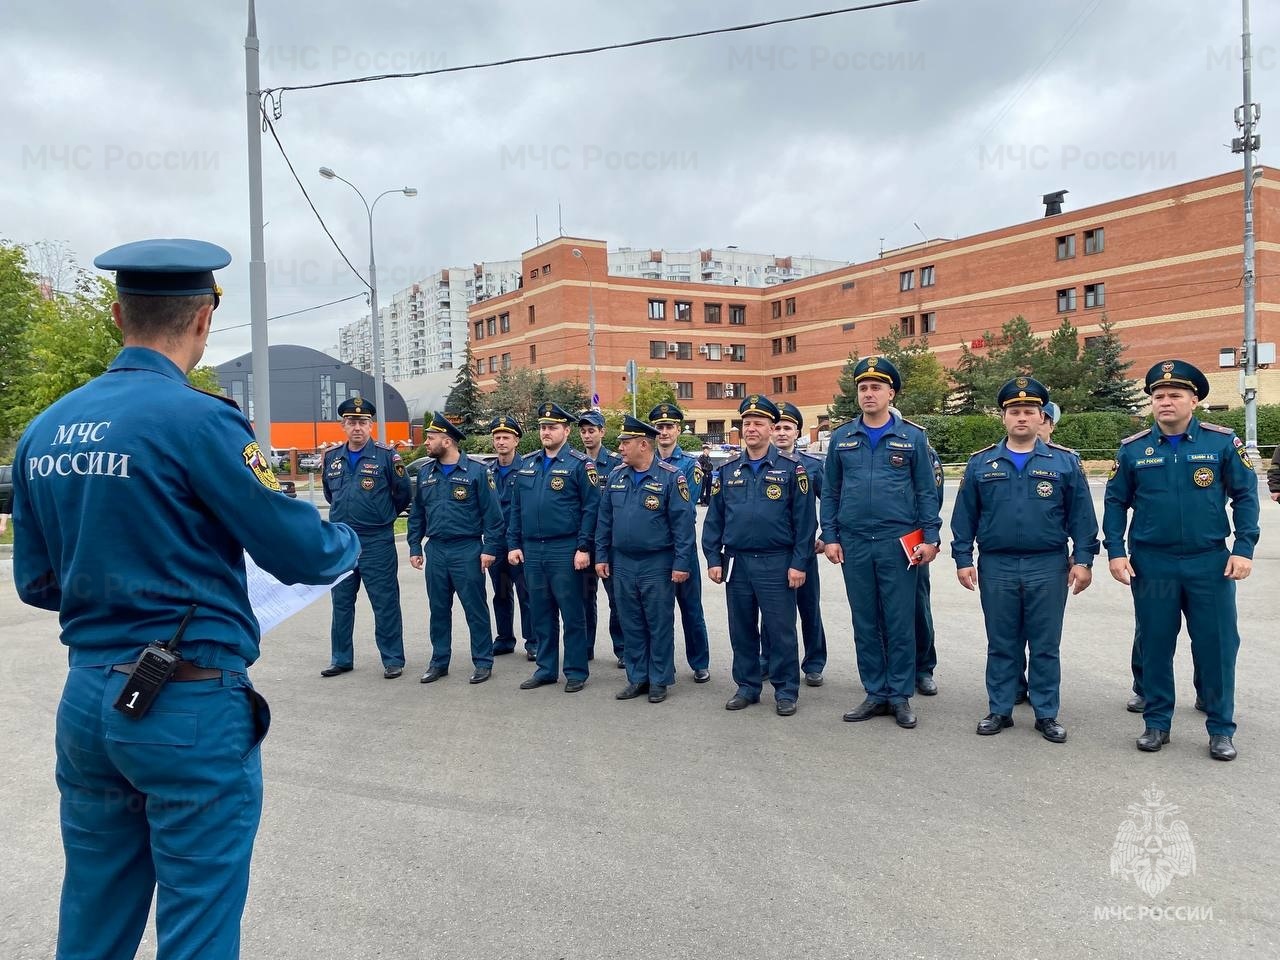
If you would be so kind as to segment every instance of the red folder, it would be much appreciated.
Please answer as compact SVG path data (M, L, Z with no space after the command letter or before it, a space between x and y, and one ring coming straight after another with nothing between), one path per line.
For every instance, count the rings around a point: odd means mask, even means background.
M908 560L908 566L915 566L919 561L914 552L916 547L924 544L924 534L922 529L919 528L904 536L899 538L900 543Z

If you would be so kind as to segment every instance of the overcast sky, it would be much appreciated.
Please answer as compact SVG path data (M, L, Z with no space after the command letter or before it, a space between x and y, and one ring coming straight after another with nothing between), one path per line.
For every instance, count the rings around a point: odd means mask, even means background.
M921 238L963 236L1042 216L1041 194L1068 188L1067 210L1240 168L1228 146L1241 93L1239 4L1222 0L924 0L901 6L741 33L467 73L286 93L276 130L313 200L353 264L367 270L366 212L349 187L317 176L326 164L373 196L385 189L414 185L419 197L387 196L375 216L380 294L385 305L391 292L443 266L517 257L535 242L535 214L544 240L556 235L559 202L566 233L626 246L678 249L735 244L745 250L861 261ZM122 4L12 4L0 42L6 91L0 111L0 238L18 242L59 241L84 265L109 246L148 236L192 236L219 242L233 253L215 329L247 323L249 258L243 1L195 5L133 0ZM821 3L743 0L733 4L648 0L644 3L395 2L391 0L259 0L262 85L297 85L377 73L429 69L724 26L824 9ZM263 147L269 313L277 315L361 292L362 286L332 249L268 134ZM1253 3L1254 100L1280 110L1280 3ZM360 300L272 323L271 341L328 348L363 306ZM206 361L217 363L250 349L248 327L214 333ZM1264 112L1262 162L1280 166L1280 127L1269 136Z

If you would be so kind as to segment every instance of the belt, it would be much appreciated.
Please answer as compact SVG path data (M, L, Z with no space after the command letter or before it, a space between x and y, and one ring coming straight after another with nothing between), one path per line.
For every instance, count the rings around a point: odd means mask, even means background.
M203 668L186 661L179 661L175 670L169 679L180 682L187 681L199 681L222 678L223 670L216 668ZM130 663L112 665L113 671L128 675L132 675L135 664Z

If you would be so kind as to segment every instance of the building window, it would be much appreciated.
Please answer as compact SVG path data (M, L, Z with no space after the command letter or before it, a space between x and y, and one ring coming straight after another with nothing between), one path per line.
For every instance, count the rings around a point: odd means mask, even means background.
M792 297L785 300L785 314L789 316L796 314L796 298Z
M1105 306L1105 285L1102 283L1095 284L1086 284L1084 287L1084 305L1086 309Z
M536 267L531 270L530 275L530 280L537 279L538 275L538 271Z
M1070 312L1076 310L1076 292L1075 287L1058 290L1056 294L1057 300L1057 308L1058 312Z
M775 394L781 393L783 388L783 378L779 376L772 378L772 392Z
M535 305L528 305L528 323L531 325L535 323Z
M914 289L915 283L915 277L914 270L900 271L900 292L906 292Z
M796 352L797 348L797 339L795 335L791 335L784 338L784 348L785 352L792 353Z
M704 317L705 323L712 324L717 324L721 323L721 311L722 305L718 303L706 303L704 306Z
M920 330L922 334L931 334L936 332L936 312L928 312L921 315Z
M551 271L551 264L547 264L542 267L541 272L542 275L545 276L549 275Z
M660 300L650 299L648 302L648 319L652 321L665 321L665 312L666 300Z
M771 317L775 319L782 317L782 305L780 300L771 301Z
M677 359L684 360L689 360L693 359L693 346L692 342L679 342L677 345Z
M722 382L711 382L709 381L706 385L706 393L707 399L714 400L722 399L724 395Z
M782 338L778 337L779 338L772 338L771 343L771 349L772 355L780 355L782 352Z
M650 341L650 359L665 359L667 354L667 341Z
M920 283L921 287L929 287L935 285L935 268L932 264L921 268L920 275Z
M490 317L485 321L486 327L486 334L491 337L496 335L497 330L496 325L496 317Z
M693 382L689 381L680 381L675 383L676 399L687 400L693 399Z
M729 321L730 325L745 325L746 321L744 305L730 305L729 312Z
M490 356L488 359L488 373L496 373L497 369L497 356Z
M1084 231L1084 251L1085 255L1089 255L1099 253L1104 250L1104 228L1096 228Z
M1103 339L1103 336L1086 336L1083 342L1083 346L1086 351L1100 346Z
M477 375L483 375L485 371L484 368L484 362L483 358L480 358L475 361L476 371Z
M675 319L679 321L692 322L692 302L676 300L675 303Z
M509 313L504 313L499 316L499 328L501 333L506 333L510 332L510 317Z
M504 370L508 370L512 368L511 353L504 353L501 357L501 368Z
M484 325L483 321L476 321L473 326L474 330L474 339L477 341L483 340L484 336Z
M704 345L706 355L708 360L718 361L722 360L722 345L719 343L709 343Z
M916 328L914 315L900 317L899 324L899 330L902 336L915 336L915 332Z
M742 344L729 344L729 357L730 361L739 362L746 362L746 345Z
M320 418L326 421L333 420L335 416L333 405L333 375L321 374L319 378L320 390Z
M231 382L231 397L243 413L245 409L244 396L244 382L238 379Z
M737 382L725 385L725 397L731 396L739 398L745 397L747 393L745 382Z
M708 434L723 437L725 432L725 422L722 420L709 420L707 426Z
M529 345L529 359L530 365L536 364L537 360L536 349L536 345Z
M787 392L795 392L797 389L798 380L797 375L788 375L786 378L786 386Z
M1064 260L1074 258L1075 254L1075 234L1056 237L1056 256L1057 260Z

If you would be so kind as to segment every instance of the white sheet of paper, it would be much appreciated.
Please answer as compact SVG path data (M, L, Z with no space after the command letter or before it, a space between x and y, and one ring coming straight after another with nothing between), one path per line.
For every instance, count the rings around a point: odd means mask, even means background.
M248 597L263 636L288 618L328 593L336 584L350 575L350 570L328 585L286 585L257 565L249 555L245 553Z

